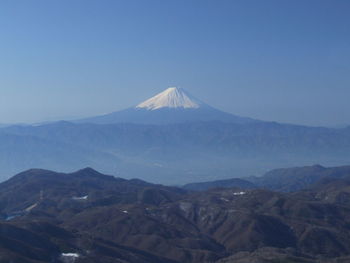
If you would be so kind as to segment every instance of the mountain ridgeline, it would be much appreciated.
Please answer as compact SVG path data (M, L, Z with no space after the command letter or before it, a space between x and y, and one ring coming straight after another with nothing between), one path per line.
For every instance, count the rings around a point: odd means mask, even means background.
M331 263L340 262L349 262L350 246L350 170L344 167L326 168L322 176L316 176L317 167L292 168L283 174L300 174L304 173L304 177L319 178L305 190L288 193L281 193L265 189L219 188L198 192L148 183L137 179L128 180L102 174L90 168L67 174L38 169L33 169L23 172L0 184L0 262L38 263L43 262L107 263L111 262L128 263L187 263L210 262L214 263L287 262Z
M350 151L350 128L334 129L318 127L311 127L267 122L236 116L213 108L181 89L169 88L163 92L131 108L105 115L69 122L64 121L39 125L17 125L0 128L0 180L6 180L8 176L33 167L70 172L83 167L93 167L103 172L126 178L140 177L150 182L177 185L194 182L260 175L274 168L307 165L318 163L329 166L346 165Z
M337 179L341 179L349 177L350 173L350 166L332 167L324 167L320 165L315 165L313 166L298 167L290 168L276 169L268 172L260 177L255 177L235 178L223 180L217 180L205 182L192 183L184 185L183 188L187 190L201 191L218 188L230 188L235 187L243 189L265 189L282 192L292 192L307 189L318 182L327 181L328 178Z
M123 110L100 116L97 116L76 121L76 123L112 124L117 123L159 124L168 124L188 122L209 121L222 121L236 123L244 123L259 122L257 120L241 117L218 110L201 101L182 89L174 87L171 87L149 99L133 107Z

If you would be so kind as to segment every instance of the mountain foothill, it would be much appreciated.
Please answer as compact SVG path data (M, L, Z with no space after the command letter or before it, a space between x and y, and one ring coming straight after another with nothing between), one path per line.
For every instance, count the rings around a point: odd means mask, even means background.
M300 167L273 171L263 176L261 185L257 186L254 178L250 178L250 184L239 184L223 187L216 184L204 190L190 190L188 186L172 187L149 183L139 179L123 179L99 173L91 168L87 168L71 173L60 173L47 170L33 169L20 173L0 184L0 262L26 262L30 263L49 262L173 262L215 262L219 263L254 262L349 262L350 244L350 167L321 167ZM295 178L316 178L294 192L295 186L290 183ZM275 182L278 175L280 176L279 188L287 191L276 191L276 186L268 182Z

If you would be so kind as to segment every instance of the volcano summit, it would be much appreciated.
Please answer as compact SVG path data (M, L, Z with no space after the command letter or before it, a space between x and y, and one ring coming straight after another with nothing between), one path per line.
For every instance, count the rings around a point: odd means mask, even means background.
M184 90L176 87L170 87L162 92L142 102L136 106L123 110L104 115L79 120L76 122L83 123L107 124L122 123L162 124L207 121L221 121L235 123L237 124L255 122L253 119L241 117L221 111L212 107L193 96Z
M142 109L155 110L163 108L176 108L193 109L197 109L200 107L206 106L205 104L186 92L182 89L175 87L171 87L153 97L143 102L136 106L136 108Z

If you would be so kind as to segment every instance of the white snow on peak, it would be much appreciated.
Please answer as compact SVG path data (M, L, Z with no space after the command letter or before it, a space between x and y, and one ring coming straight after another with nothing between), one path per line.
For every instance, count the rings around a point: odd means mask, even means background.
M198 100L187 93L182 89L175 87L171 87L149 99L137 105L136 108L141 108L150 110L154 110L164 108L174 108L195 109L200 107L203 103Z

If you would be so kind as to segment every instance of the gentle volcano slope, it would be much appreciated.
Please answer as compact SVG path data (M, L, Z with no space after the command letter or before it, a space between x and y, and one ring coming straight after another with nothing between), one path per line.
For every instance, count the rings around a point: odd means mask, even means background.
M186 122L195 121L221 121L237 123L247 123L256 122L257 120L237 116L215 109L201 101L182 89L173 87L171 87L134 107L104 115L75 121L78 123L110 124L123 122L149 124L165 124Z

